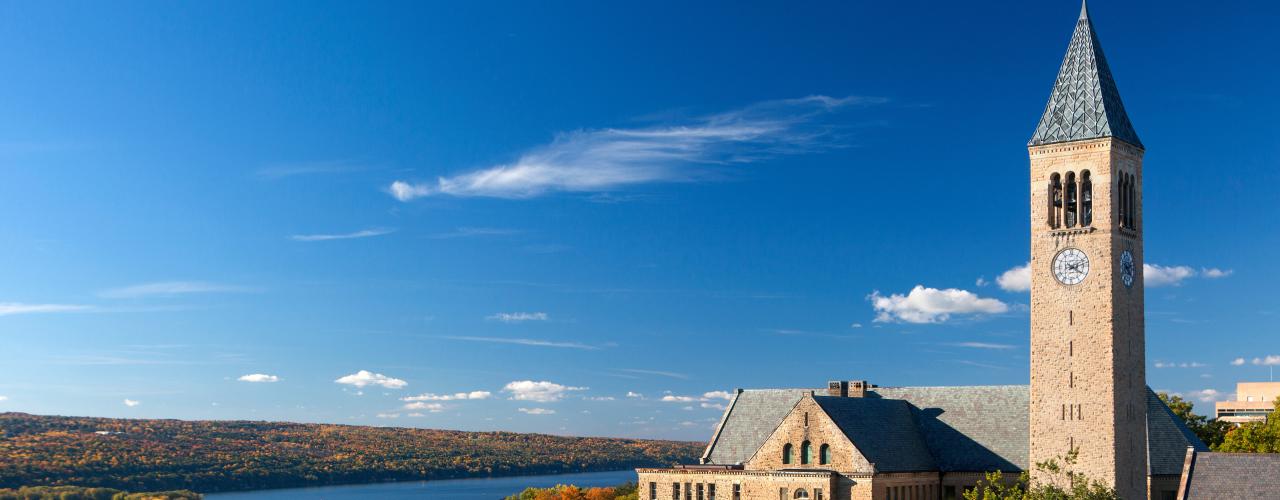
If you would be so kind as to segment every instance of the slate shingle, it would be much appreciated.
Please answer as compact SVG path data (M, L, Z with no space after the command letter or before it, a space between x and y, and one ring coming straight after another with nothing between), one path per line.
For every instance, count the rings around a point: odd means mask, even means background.
M1280 454L1268 453L1209 453L1197 452L1195 456L1188 478L1185 500L1240 500L1280 498L1280 486L1276 483L1280 475Z

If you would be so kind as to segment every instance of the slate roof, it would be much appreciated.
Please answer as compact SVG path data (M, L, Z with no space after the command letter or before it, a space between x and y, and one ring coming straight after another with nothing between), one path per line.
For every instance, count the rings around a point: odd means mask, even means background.
M1139 147L1143 147L1126 113L1115 82L1095 32L1086 7L1082 5L1081 13L1043 115L1029 143L1032 146L1070 141L1112 137Z
M1187 448L1191 447L1198 451L1209 451L1208 447L1162 402L1154 392L1148 389L1147 401L1148 471L1149 475L1181 475Z
M872 393L882 398L901 399L912 404L918 425L941 471L1001 471L1012 472L1024 470L1029 466L1029 386L963 386L959 387L917 387L877 388Z
M1191 468L1186 479L1186 490L1184 500L1235 500L1276 498L1280 493L1280 487L1276 482L1280 475L1280 454L1268 453L1214 453L1196 452L1192 458Z
M809 389L763 389L739 391L731 401L702 459L703 463L732 465L743 463L755 453L805 393L813 392Z
M881 459L885 452L906 441L903 435L914 429L927 452L933 468L928 470L978 472L996 470L1015 472L1029 468L1029 386L958 386L954 387L885 387L872 389L866 398L837 398L816 395L814 400L840 414L832 416L860 450L883 471L901 467L917 467L925 461L913 445L898 458ZM767 390L743 390L734 397L702 461L711 464L739 464L749 459L806 393L824 394L824 390L802 389L771 389ZM1155 475L1179 475L1188 446L1202 451L1208 448L1148 389L1148 438L1149 473ZM894 403L889 406L857 406L878 404L867 401L904 402L907 413ZM854 424L859 419L894 422ZM836 403L822 403L831 399L843 400ZM884 427L872 432L876 425Z
M910 472L939 470L914 421L910 405L906 401L891 399L859 398L815 396L814 400L874 467L877 472Z

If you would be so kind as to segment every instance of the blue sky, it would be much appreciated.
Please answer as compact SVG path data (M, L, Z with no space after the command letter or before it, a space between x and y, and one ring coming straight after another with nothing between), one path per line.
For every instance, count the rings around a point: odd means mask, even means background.
M1016 269L1028 261L1027 141L1044 106L1080 7L1072 2L910 2L638 4L564 3L222 3L47 3L0 5L0 110L0 377L0 411L99 416L287 420L704 440L734 387L820 387L829 379L865 379L884 385L1025 384L1028 380L1028 294L1018 290ZM1205 401L1229 397L1237 380L1264 380L1280 354L1276 213L1280 74L1273 64L1275 4L1101 1L1090 10L1131 117L1146 147L1145 222L1148 271L1147 321L1149 385Z

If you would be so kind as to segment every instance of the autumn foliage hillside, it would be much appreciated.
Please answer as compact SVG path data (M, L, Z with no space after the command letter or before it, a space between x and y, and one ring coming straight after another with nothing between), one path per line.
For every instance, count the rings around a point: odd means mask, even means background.
M702 449L701 443L607 438L583 438L503 432L469 432L421 429L242 421L193 421L41 416L18 413L0 413L0 487L51 485L99 486L138 491L186 489L203 492L390 481L613 470L694 462Z

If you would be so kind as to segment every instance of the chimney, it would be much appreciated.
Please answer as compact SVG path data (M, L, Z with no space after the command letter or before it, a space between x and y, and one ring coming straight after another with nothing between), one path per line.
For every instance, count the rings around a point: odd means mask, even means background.
M827 395L837 397L847 397L849 394L849 385L847 381L829 381L828 384Z

